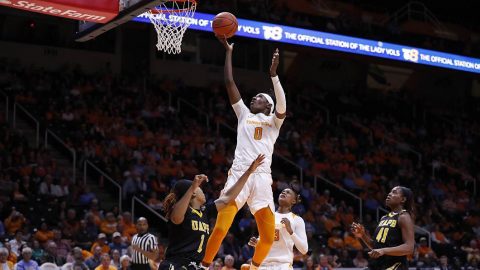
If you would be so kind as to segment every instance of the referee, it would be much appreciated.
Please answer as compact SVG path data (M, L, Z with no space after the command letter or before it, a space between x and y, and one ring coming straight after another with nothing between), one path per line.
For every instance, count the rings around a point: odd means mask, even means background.
M157 242L156 237L148 232L148 222L146 218L140 217L136 223L137 234L134 235L132 239L132 247L133 251L132 258L132 270L150 270L149 260L155 261L159 258L159 254Z

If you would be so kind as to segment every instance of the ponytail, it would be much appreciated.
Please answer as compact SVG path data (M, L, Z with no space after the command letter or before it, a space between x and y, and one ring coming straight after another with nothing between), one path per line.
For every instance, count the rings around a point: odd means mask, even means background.
M404 198L405 198L404 207L404 208L412 217L412 219L414 219L415 211L415 206L413 193L410 188L404 187L405 186L400 186L400 189Z
M174 206L177 201L177 198L174 192L170 192L165 198L163 204L165 215L168 220L169 218Z

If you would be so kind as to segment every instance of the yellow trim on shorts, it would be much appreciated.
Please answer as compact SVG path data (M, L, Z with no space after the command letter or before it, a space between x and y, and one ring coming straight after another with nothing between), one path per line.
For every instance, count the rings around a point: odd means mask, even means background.
M398 262L396 263L392 266L386 269L387 270L394 270L398 269L401 265L401 264L402 263Z

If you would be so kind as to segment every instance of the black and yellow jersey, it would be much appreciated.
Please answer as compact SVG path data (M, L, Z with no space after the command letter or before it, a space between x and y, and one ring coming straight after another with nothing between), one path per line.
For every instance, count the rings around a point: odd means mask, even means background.
M187 210L183 222L179 224L175 224L170 221L168 223L169 244L165 254L165 259L180 264L188 264L192 262L200 263L204 256L206 244L208 240L212 228L209 225L209 219L217 215L216 205L213 203L209 203L200 210L194 209L190 206Z
M382 217L377 227L373 236L374 237L373 242L374 242L373 249L379 249L389 247L393 247L401 245L404 243L402 235L402 231L398 221L400 215L409 213L405 210L403 210L399 213L391 212L386 215ZM373 270L399 270L408 269L406 256L389 256L385 255L375 259L371 259L369 263L369 268Z

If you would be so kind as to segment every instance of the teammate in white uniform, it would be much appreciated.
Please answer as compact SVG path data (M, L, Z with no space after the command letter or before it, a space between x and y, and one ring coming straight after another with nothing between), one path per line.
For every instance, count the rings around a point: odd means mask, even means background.
M273 195L271 187L272 183L271 171L270 167L275 143L279 135L279 131L286 115L286 103L285 94L276 73L279 62L279 52L277 48L274 52L270 69L270 74L273 85L277 103L276 108L272 98L268 94L260 93L253 97L248 108L242 100L238 89L233 79L232 62L233 43L229 44L225 38L218 38L226 49L226 55L224 71L226 87L230 102L238 118L237 143L233 164L229 172L227 181L222 192L229 189L240 177L259 154L265 154L264 164L257 168L257 172L253 173L233 203L218 213L216 224L207 244L205 255L201 265L207 267L211 264L224 238L228 231L237 212L246 202L249 206L250 210L255 217L261 238L255 250L251 268L255 269L260 265L268 253L273 242L275 227L273 214L274 210Z
M260 270L288 270L292 269L293 259L294 258L293 249L294 245L302 254L306 254L308 250L308 245L304 220L300 217L291 212L292 207L299 202L299 195L292 189L288 188L283 190L278 199L279 206L275 214L275 220L276 226L275 235L275 239L269 253L260 266ZM249 240L249 245L256 246L258 239L254 237Z

